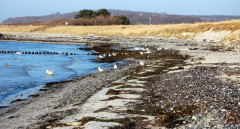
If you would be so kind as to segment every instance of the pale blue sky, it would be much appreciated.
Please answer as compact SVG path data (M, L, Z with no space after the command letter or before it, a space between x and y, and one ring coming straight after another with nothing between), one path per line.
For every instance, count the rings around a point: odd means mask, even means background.
M65 13L82 10L83 9L99 9L103 8L110 9L117 9L137 11L154 12L165 12L169 14L193 15L240 15L240 0L0 0L0 22L10 17L31 16L47 15L49 14L58 12Z

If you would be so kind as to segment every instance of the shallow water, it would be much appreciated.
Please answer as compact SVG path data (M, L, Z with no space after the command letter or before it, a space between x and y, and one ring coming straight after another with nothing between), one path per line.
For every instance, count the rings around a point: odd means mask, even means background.
M85 46L69 45L50 44L36 43L12 42L0 41L0 51L3 51L5 49L8 51L18 51L23 52L27 51L36 52L56 52L60 53L65 52L71 53L75 53L78 55L66 55L60 54L56 55L50 54L29 54L15 55L14 53L10 53L4 54L0 53L0 106L6 106L15 99L23 99L30 95L35 93L43 86L48 82L52 82L65 80L69 80L82 75L92 72L96 71L97 67L107 65L105 62L100 64L92 61L97 57L90 55L86 55L86 51L78 50L74 49L79 47L83 47ZM46 74L46 69L55 71L55 73L50 76ZM5 65L6 63L10 64L9 66ZM78 62L73 62L73 59L77 61Z

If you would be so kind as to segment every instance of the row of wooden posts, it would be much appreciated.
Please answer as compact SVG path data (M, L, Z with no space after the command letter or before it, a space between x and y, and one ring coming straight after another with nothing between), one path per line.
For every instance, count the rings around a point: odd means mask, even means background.
M27 52L18 52L21 54L52 54L56 55L60 54L67 55L79 55L75 53L61 52L63 53L55 52L33 52L27 51L29 52L25 51ZM0 53L6 54L9 53L13 53L17 54L18 51L0 51Z

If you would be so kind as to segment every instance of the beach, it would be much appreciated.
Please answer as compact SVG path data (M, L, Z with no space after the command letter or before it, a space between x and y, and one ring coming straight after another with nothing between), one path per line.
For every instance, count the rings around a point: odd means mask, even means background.
M240 92L240 57L239 48L224 45L214 38L180 39L175 38L169 39L150 36L147 37L139 36L132 37L128 36L99 36L92 34L84 35L62 34L30 33L13 33L7 32L1 34L8 35L8 38L2 40L15 41L36 42L98 46L102 44L130 48L135 47L147 48L151 51L144 51L144 55L132 53L123 60L125 63L116 70L112 69L94 74L90 74L68 81L51 83L46 85L49 89L34 96L29 97L27 100L14 103L9 107L1 109L0 126L3 128L115 128L159 128L163 127L172 128L240 128L240 100L239 96ZM139 61L144 61L145 65L140 65Z

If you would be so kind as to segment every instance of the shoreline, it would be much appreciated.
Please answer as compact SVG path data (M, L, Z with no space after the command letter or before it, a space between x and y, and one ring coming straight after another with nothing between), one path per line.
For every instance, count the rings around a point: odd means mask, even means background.
M223 46L219 45L221 43L211 41L211 42L198 41L192 40L169 39L165 39L152 37L115 37L99 36L87 35L87 40L83 40L79 38L78 42L82 41L84 45L91 44L97 45L103 43L108 43L112 42L114 44L124 46L126 45L131 46L143 46L167 48L171 48L173 50L179 50L181 54L192 56L185 62L189 65L179 67L172 70L163 75L169 78L168 73L172 76L171 72L181 73L185 71L191 71L192 68L196 67L213 67L220 66L224 68L232 69L238 71L240 62L239 55L239 51L235 49L230 49ZM43 118L44 113L49 113L57 111L69 110L66 114L59 118L59 120L63 119L68 116L70 116L79 112L75 107L82 104L89 98L94 94L102 88L98 87L96 88L95 92L90 92L85 96L85 100L73 100L74 97L78 98L82 98L76 95L76 89L66 89L65 85L79 85L74 83L87 84L83 82L86 78L96 82L106 88L107 82L98 82L99 75L104 75L108 78L110 76L105 74L119 75L115 79L111 78L108 83L119 79L123 76L125 76L123 71L117 71L123 74L120 75L116 74L114 70L110 70L110 73L102 73L92 74L79 80L77 79L66 83L54 85L64 85L61 89L53 89L53 91L46 91L45 95L37 97L38 101L33 99L30 103L20 105L17 110L13 110L3 115L3 118L1 118L1 123L2 127L10 128L19 127L28 127L34 123L38 121L42 121L42 125L45 122ZM39 119L29 120L25 119L28 123L16 124L18 120L24 115L24 107L28 107L31 109L29 114L31 118L37 117ZM219 69L221 71L225 74L220 74L217 76L221 76L220 80L230 79L234 80L234 76L236 78L235 81L239 83L239 80L237 80L240 76L238 73L235 73L230 76L227 76L227 72L225 72ZM51 111L46 111L43 113L37 113L36 109L43 110L43 109L32 106L33 103L37 104L49 109L52 108ZM57 96L53 93L64 92L63 96L64 95L68 96L68 99L61 99L61 103L60 105L57 100ZM127 66L123 67L124 71L127 73L133 72L136 68L136 64L132 66ZM50 103L44 104L43 100L49 102L51 99L56 101L53 101L56 105ZM4 119L4 118L13 120L8 125ZM108 39L108 41L101 41L104 39ZM73 103L74 101L78 101L78 103ZM240 100L235 100L239 103ZM128 69L132 69L129 72ZM237 85L236 88L240 88ZM234 91L238 93L240 91ZM52 93L46 93L48 92L54 92ZM84 37L83 35L79 37ZM55 37L56 39L59 37ZM66 40L70 37L66 38ZM98 42L98 40L102 40ZM180 67L184 67L183 69ZM168 97L171 98L171 96Z
M43 110L45 110L45 112L51 109L51 110L60 109L66 106L77 105L82 103L86 101L90 96L98 91L102 86L103 85L112 80L115 80L120 78L133 70L136 66L136 65L133 61L132 65L126 65L120 66L119 65L120 69L116 71L112 69L105 71L102 73L97 72L95 73L89 73L80 77L77 77L71 80L56 82L47 83L43 88L48 86L48 90L44 91L40 91L35 94L30 96L26 99L22 101L12 103L10 106L4 107L0 109L1 110L0 115L2 118L10 115L11 116L6 118L10 119L15 118L14 115L17 112L22 112L19 114L25 115L25 117L29 117L29 110L23 108L27 107L39 109L43 109L42 108L38 108L35 104L40 105L43 107L48 108ZM74 104L75 100L71 100L71 102L66 102L66 100L69 101L69 97L68 99L63 99L64 97L68 97L69 93L75 91L76 93L76 89L83 89L86 87L80 86L80 84L84 85L90 83L92 88L87 87L88 89L84 93L85 96L80 97L78 101L79 102ZM47 100L48 102L53 101L57 102L53 104L48 103L46 106L46 103L42 100ZM93 82L91 82L93 78L96 79L100 79L100 80ZM118 76L113 77L109 77L109 75L114 75L117 74ZM124 62L132 62L131 60L127 60ZM6 126L6 128L11 128L8 126ZM97 77L98 75L103 77ZM107 76L107 79L103 78ZM57 97L52 97L54 96L59 96ZM38 115L42 113L37 113Z
M83 75L74 77L66 80L50 82L46 83L45 85L37 86L35 87L42 87L40 88L36 88L39 89L36 93L28 95L29 96L25 98L17 99L17 98L10 102L8 106L0 106L0 116L1 116L6 112L15 108L15 107L19 107L19 105L27 104L33 99L37 97L42 96L47 92L51 92L55 90L56 88L60 88L59 87L55 85L61 85L65 83L70 83L90 76L95 76L95 74L98 74L97 69L92 71L91 71ZM121 66L118 67L125 67L127 62L133 62L130 60L121 60L121 63L117 63ZM43 42L33 41L36 43L42 43L55 44L59 44L58 42ZM10 41L16 42L20 42L22 41L14 40L0 40L1 41L7 41L12 42ZM111 70L110 66L106 66L108 67L104 70L111 71L113 68ZM60 43L60 44L71 45L71 43ZM31 41L23 41L26 42L33 42ZM86 44L82 44L80 45L85 45L86 47ZM78 45L76 44L72 44L74 45Z

